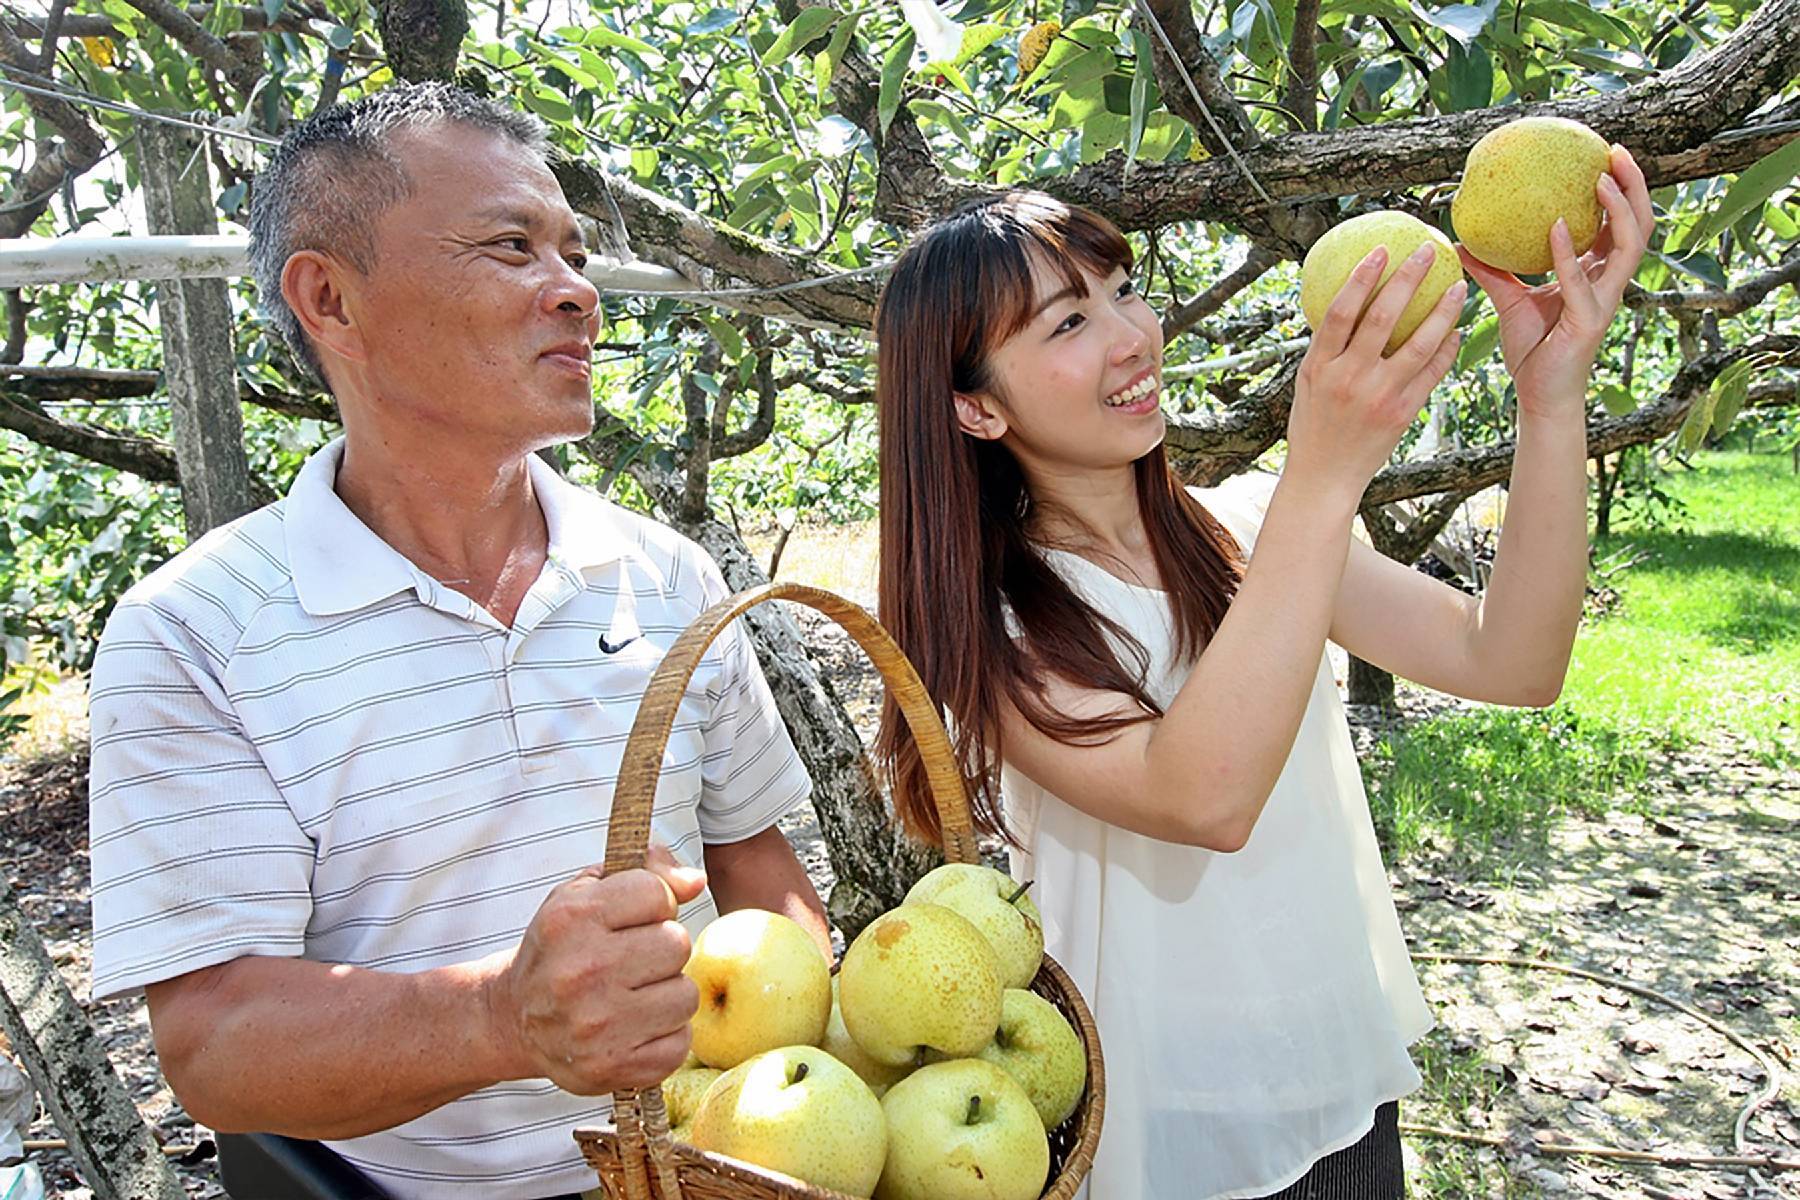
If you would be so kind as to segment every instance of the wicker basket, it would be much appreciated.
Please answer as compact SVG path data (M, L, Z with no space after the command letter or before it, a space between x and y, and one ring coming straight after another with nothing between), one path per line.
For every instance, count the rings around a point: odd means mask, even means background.
M677 640L652 677L625 750L612 813L605 863L608 872L634 869L644 863L658 773L678 704L705 650L730 622L764 601L783 598L813 607L841 625L869 655L904 714L918 742L941 819L946 857L953 862L980 863L965 787L943 725L911 663L870 613L826 590L778 582L742 592L706 610ZM672 1141L660 1088L614 1092L614 1129L580 1128L574 1135L612 1200L849 1200L842 1194ZM1052 1002L1078 1032L1087 1058L1087 1087L1074 1113L1050 1133L1051 1166L1044 1199L1071 1200L1091 1167L1101 1129L1105 1090L1102 1054L1094 1018L1066 972L1047 955L1030 989Z

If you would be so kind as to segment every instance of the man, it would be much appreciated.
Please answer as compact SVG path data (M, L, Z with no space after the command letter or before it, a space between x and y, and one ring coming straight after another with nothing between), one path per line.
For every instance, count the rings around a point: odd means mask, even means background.
M593 1186L570 1131L608 1116L610 1090L658 1082L684 1060L697 991L681 973L692 933L719 911L754 905L788 913L829 945L819 898L774 822L809 791L741 625L719 640L689 687L664 759L649 868L606 877L599 868L621 753L649 675L679 631L727 591L716 568L693 543L563 482L533 452L591 430L590 356L599 320L576 221L547 165L537 123L445 86L400 86L314 117L285 138L253 192L252 255L273 322L338 398L345 435L308 461L285 500L211 533L132 590L109 621L91 678L95 995L145 992L164 1074L195 1119L221 1131L270 1131L323 1140L398 1197L553 1197Z

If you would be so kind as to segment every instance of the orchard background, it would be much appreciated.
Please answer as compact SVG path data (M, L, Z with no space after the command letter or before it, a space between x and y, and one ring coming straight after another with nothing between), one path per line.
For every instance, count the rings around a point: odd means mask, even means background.
M1632 149L1654 188L1658 233L1602 355L1589 425L1595 548L1589 611L1564 699L1541 713L1448 705L1352 660L1340 663L1407 928L1418 950L1566 961L1664 991L1742 1030L1764 1062L1658 1002L1505 966L1420 962L1442 1023L1420 1050L1429 1085L1408 1111L1417 1188L1427 1195L1752 1195L1800 1172L1684 1169L1546 1151L1557 1138L1644 1151L1736 1154L1735 1115L1754 1100L1748 1143L1800 1159L1800 1091L1763 1082L1800 1044L1800 904L1785 857L1800 804L1800 202L1800 0L1501 0L1436 6L1421 0L794 0L726 5L665 0L458 0L180 5L171 0L60 0L0 8L0 238L144 233L155 138L179 117L184 179L204 185L221 230L240 230L266 141L320 107L405 79L446 78L538 114L552 127L560 177L598 252L679 269L696 294L608 296L595 373L596 433L550 455L570 477L680 527L712 550L734 585L798 578L872 601L875 468L870 318L884 269L913 231L974 194L1024 183L1095 208L1127 230L1139 257L1138 283L1165 319L1169 447L1197 482L1278 464L1305 329L1296 302L1298 260L1327 227L1370 208L1401 208L1444 228L1462 158L1480 134L1524 112L1570 116ZM124 282L7 291L0 365L0 737L5 743L0 862L85 995L82 674L115 598L197 531L178 453L160 285ZM1513 412L1490 303L1472 292L1457 369L1364 498L1363 528L1377 549L1474 590L1483 587L1510 462ZM808 857L844 930L894 902L931 859L897 835L862 763L873 685L829 631L763 607L755 620L771 682L818 786ZM305 456L336 433L335 407L298 370L233 281L225 402L240 416L239 509L283 492ZM141 1015L115 1014L149 1090L139 1107L177 1141L188 1135L142 1044Z

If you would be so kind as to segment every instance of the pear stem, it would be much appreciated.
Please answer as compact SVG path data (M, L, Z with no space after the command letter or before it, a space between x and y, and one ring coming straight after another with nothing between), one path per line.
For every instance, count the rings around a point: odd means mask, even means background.
M1021 884L1018 888L1006 901L1009 905L1016 904L1034 884L1036 880L1032 880Z
M976 1124L979 1118L980 1100L980 1094L971 1095L967 1115L966 1124L971 1125Z
M809 1072L809 1064L803 1061L796 1065L791 1083L797 1084L806 1078Z

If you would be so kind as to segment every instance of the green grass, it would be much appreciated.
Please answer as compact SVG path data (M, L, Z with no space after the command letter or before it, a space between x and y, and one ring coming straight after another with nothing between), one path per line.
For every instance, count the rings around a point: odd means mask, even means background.
M1771 766L1800 765L1800 485L1787 456L1716 452L1700 456L1693 471L1677 471L1667 483L1686 511L1662 528L1620 530L1596 546L1598 560L1646 557L1607 580L1619 598L1605 613L1583 623L1561 699L1549 710L1484 709L1448 714L1389 735L1367 756L1365 767L1377 824L1390 854L1403 855L1434 839L1478 849L1541 829L1558 814L1628 803L1660 756L1700 742L1730 735Z
M1411 1047L1411 1054L1424 1079L1419 1090L1401 1100L1400 1118L1403 1123L1453 1129L1468 1129L1471 1110L1492 1114L1509 1087L1489 1066L1480 1050L1458 1045L1444 1028L1435 1028ZM1502 1197L1506 1200L1531 1200L1543 1194L1530 1179L1514 1175L1501 1155L1473 1144L1419 1134L1402 1135L1417 1157L1409 1172L1408 1191L1416 1197L1468 1200L1479 1197Z
M1586 714L1623 730L1636 730L1680 746L1726 730L1751 743L1774 765L1800 761L1800 541L1800 482L1786 456L1715 453L1699 457L1695 471L1675 473L1670 488L1686 507L1686 515L1661 530L1618 531L1597 548L1601 557L1627 549L1652 556L1612 579L1622 598L1613 612L1583 628L1563 694Z

